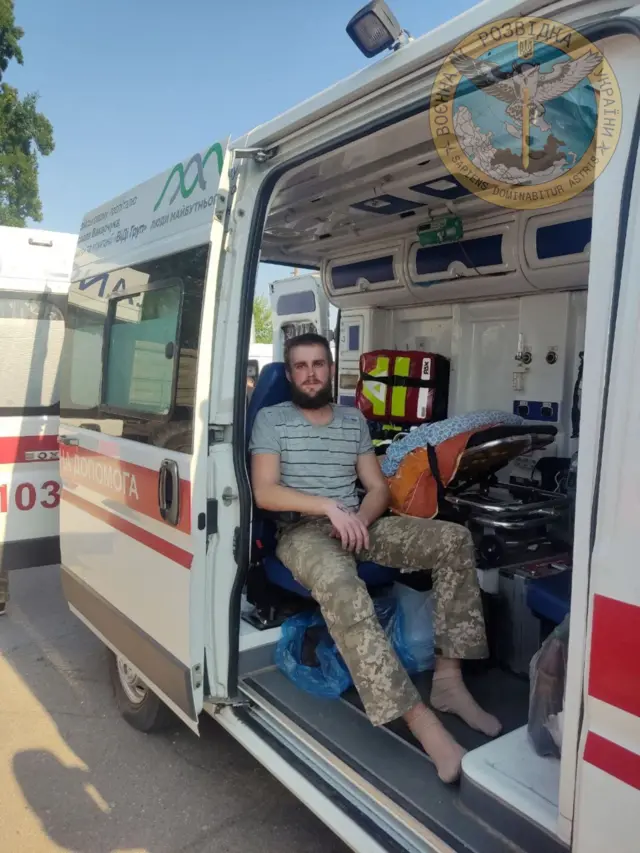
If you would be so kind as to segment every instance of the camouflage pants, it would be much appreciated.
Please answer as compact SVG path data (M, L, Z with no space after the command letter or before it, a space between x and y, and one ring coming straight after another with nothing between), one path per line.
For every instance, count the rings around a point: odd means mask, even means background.
M382 725L405 714L420 701L420 696L398 659L376 617L372 600L363 581L358 576L354 554L344 550L340 541L331 537L331 523L326 519L315 519L294 524L280 532L276 555L290 570L295 578L310 591L320 607L328 628L351 674L368 716L373 724ZM488 653L471 535L465 527L446 522L402 517L383 517L369 527L370 548L356 556L358 561L370 560L405 572L430 571L433 577L434 626L436 653L447 658L468 659L485 658Z

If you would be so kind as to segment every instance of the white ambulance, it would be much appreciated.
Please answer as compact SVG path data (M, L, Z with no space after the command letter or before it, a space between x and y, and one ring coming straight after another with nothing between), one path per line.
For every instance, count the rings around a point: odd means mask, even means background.
M59 390L59 366L65 331L64 318L71 271L76 245L76 235L32 229L2 226L0 230L0 334L3 350L0 387L0 560L5 570L59 563L59 518L60 486L58 456Z
M235 141L215 143L92 212L82 222L70 291L62 372L61 453L61 537L63 585L70 607L106 644L118 703L128 721L145 732L162 725L168 708L196 732L201 714L209 713L356 852L597 853L636 853L640 834L640 350L640 214L639 140L640 10L614 1L489 0L417 40L400 33L379 1L366 7L353 32L370 54L390 32L396 49L359 73ZM472 692L504 722L504 733L493 741L459 727L451 729L467 749L460 786L443 786L404 726L371 727L352 689L336 700L316 698L293 683L274 663L283 618L304 598L263 534L269 523L253 506L246 443L257 408L284 400L288 390L278 358L263 370L247 407L247 370L256 272L260 261L317 270L325 296L340 310L336 347L338 399L354 405L362 355L378 350L435 352L449 363L448 417L495 408L521 417L519 424L474 446L463 467L467 482L443 490L446 507L473 529L493 655L485 668L466 676ZM547 156L549 171L580 155L568 134L600 97L620 138L610 161L592 188L579 173L562 203L538 204L495 204L469 187L468 174L445 168L430 121L444 101L429 102L434 81L450 52L475 30L489 49L506 31L521 36L522 75L532 70L530 32L567 48L568 27L577 28L605 54L621 94L606 80L588 90L575 110L557 111L527 82L530 112L497 113L500 99L485 113L524 134L498 153L508 173L517 147L522 169ZM528 664L548 632L571 612L560 758L537 754L528 735ZM543 150L537 143L543 122L559 123L565 135ZM299 286L282 317L298 318L312 305ZM480 62L485 87L504 83L492 59ZM481 162L489 132L467 127ZM327 333L318 304L305 320ZM608 146L604 129L592 144ZM523 114L538 122L525 131ZM424 694L429 675L416 678Z

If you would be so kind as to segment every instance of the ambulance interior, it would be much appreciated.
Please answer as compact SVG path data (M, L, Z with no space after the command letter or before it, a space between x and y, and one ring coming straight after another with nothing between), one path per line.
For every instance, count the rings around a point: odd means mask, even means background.
M443 723L467 750L460 787L444 787L402 721L377 730L368 723L353 687L337 700L316 698L298 687L276 667L274 653L283 619L315 604L297 588L273 554L272 521L254 507L253 553L244 594L239 643L241 690L254 700L277 709L458 850L567 850L557 835L560 759L536 754L527 735L530 661L550 632L562 622L570 607L573 523L593 195L587 190L569 202L544 209L517 211L488 204L467 190L445 169L429 135L427 113L421 112L286 173L272 196L264 230L261 261L317 270L328 298L340 311L336 338L336 398L341 404L354 405L361 355L378 350L419 351L443 356L450 370L445 398L446 418L490 409L521 417L521 421L475 437L439 504L439 517L455 519L471 528L477 548L478 574L484 601L491 660L465 668L467 684L480 703L503 722L503 735L492 741L444 714ZM258 408L283 401L282 366L275 363L262 370L248 408L247 436ZM463 235L441 243L424 234L444 217L461 220ZM414 677L422 695L428 698L431 673L427 670ZM418 576L402 575L401 582L424 591ZM372 595L380 594L379 579L373 578ZM377 438L381 423L371 424Z

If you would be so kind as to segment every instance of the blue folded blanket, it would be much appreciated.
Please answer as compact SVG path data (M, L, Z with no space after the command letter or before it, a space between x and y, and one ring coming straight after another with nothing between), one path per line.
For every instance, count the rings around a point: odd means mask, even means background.
M444 441L465 432L494 424L520 426L526 423L524 419L511 413L499 411L478 411L452 417L435 423L422 425L413 430L406 436L391 443L381 463L381 467L385 476L389 477L395 474L403 458L409 453L419 447L435 446Z

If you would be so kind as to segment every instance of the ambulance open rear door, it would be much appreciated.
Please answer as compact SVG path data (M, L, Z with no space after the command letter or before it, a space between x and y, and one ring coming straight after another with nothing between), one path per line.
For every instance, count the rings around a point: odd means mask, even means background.
M229 157L226 144L215 144L88 214L82 224L70 295L62 373L61 442L61 540L63 587L71 608L112 650L127 679L132 673L194 730L203 705L206 605L206 554L209 531L207 477L209 442L207 407L212 377L213 332L216 321L216 291L228 204Z

